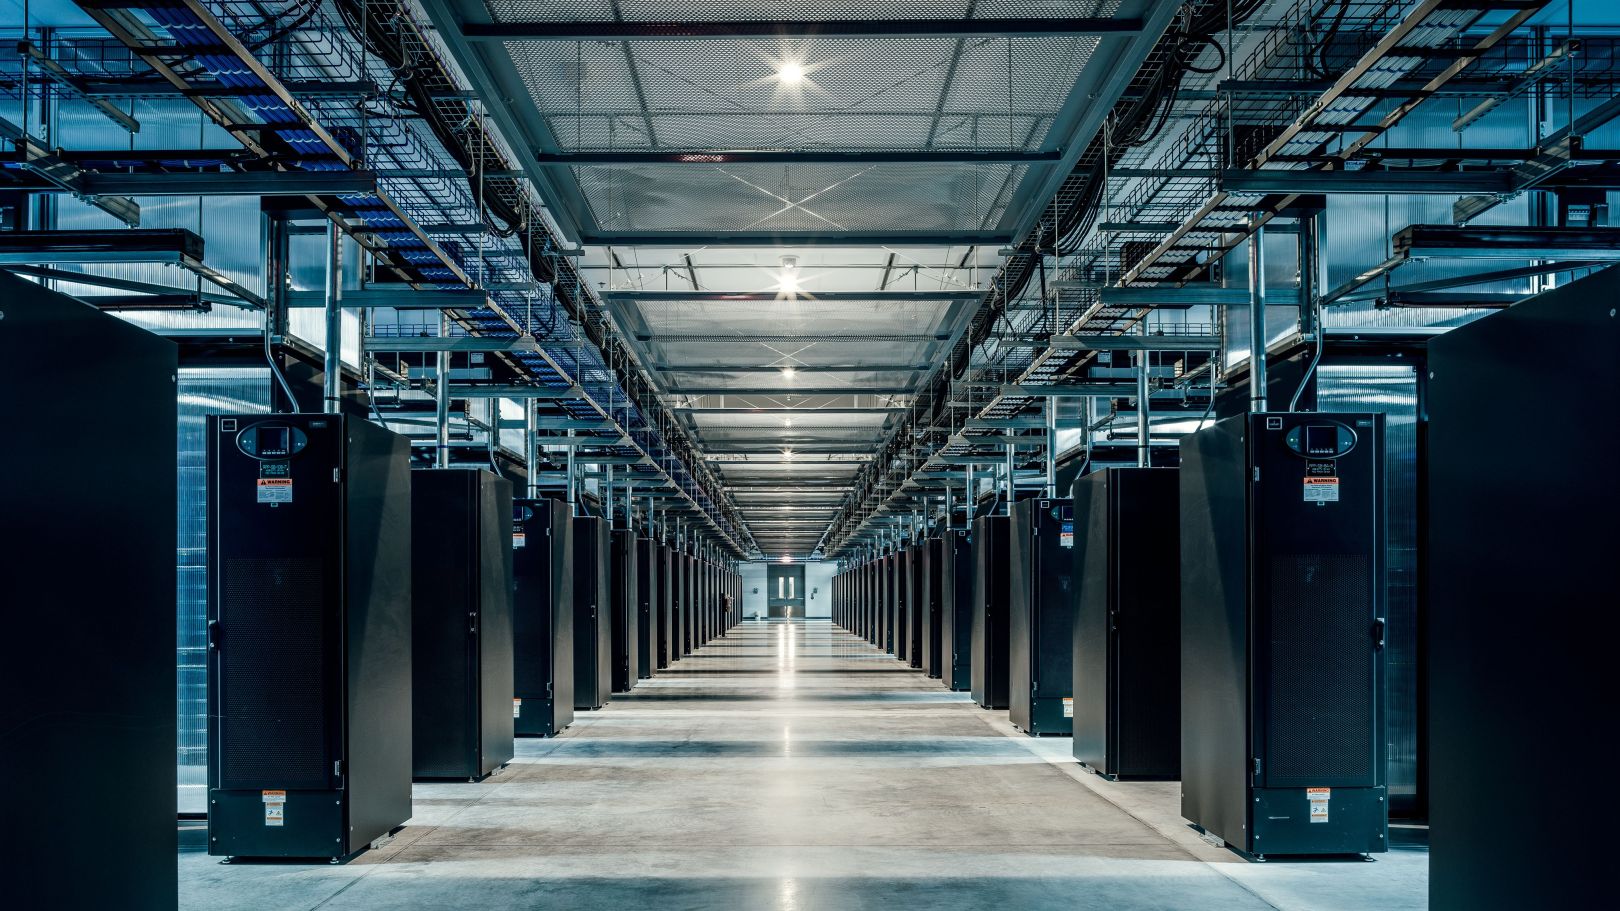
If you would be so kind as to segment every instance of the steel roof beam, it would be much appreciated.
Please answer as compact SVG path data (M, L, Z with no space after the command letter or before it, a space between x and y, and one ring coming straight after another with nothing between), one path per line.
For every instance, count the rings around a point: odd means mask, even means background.
M802 364L780 365L714 365L657 363L649 366L653 369L667 373L685 373L692 374L715 373L780 373L789 366L795 373L845 373L854 372L905 373L931 370L930 364L858 364L810 365Z
M366 347L372 352L405 353L433 353L446 351L456 353L495 353L514 352L541 353L541 348L534 337L494 338L480 336L428 337L403 336L399 337L376 336L366 339Z
M1390 194L1435 195L1494 194L1511 192L1514 178L1507 172L1490 170L1468 171L1390 170L1381 169L1341 170L1227 169L1220 174L1220 189L1235 195L1279 195L1333 194L1385 195Z
M722 246L747 247L799 247L822 246L849 247L922 246L1000 246L1013 240L1012 232L998 230L984 231L963 230L957 231L898 230L890 232L840 231L800 231L778 232L762 230L758 231L705 232L685 231L588 231L581 240L587 245L691 248Z
M810 302L849 302L898 303L962 300L978 301L986 293L981 289L947 290L824 291L820 292L802 291L793 296L777 291L727 291L705 290L690 291L626 290L608 290L599 292L598 296L605 302L628 303L664 302L675 303L712 302L773 302L799 300Z
M397 287L378 288L344 289L341 293L341 307L346 308L420 310L440 310L449 309L472 310L490 306L490 296L484 291L473 289L420 290L402 285ZM285 304L290 308L325 308L325 291L291 291L286 294ZM367 345L373 350L379 350L372 343L376 338L367 338Z
M745 396L757 395L764 396L838 396L863 395L905 394L914 391L911 385L871 386L850 386L845 387L799 387L777 388L709 386L705 387L673 387L669 389L670 394L691 396L712 395Z
M655 341L666 344L681 343L719 344L735 345L740 343L789 344L810 341L821 343L869 342L913 342L946 341L951 337L947 335L906 334L894 335L872 334L810 334L788 335L654 334L637 335L638 342Z
M986 17L967 19L922 18L797 20L524 22L464 23L460 33L473 42L546 41L647 41L724 40L744 38L829 38L852 39L1021 37L1136 34L1143 30L1144 22L1135 18L1093 17Z
M947 149L909 150L855 149L719 150L721 149L676 151L650 150L606 150L534 153L536 161L546 165L587 166L618 165L691 165L708 166L730 164L911 164L915 163L988 164L1004 163L1021 164L1056 161L1062 157L1061 149L1041 150L1011 149L1007 150Z
M908 409L904 406L888 405L860 407L772 406L710 406L670 405L670 411L695 414L717 414L848 415L859 415L902 412ZM723 426L710 427L705 425L702 430L727 429Z
M1219 338L1212 335L1122 335L1056 335L1046 339L1046 345L1053 350L1082 351L1146 350L1151 351L1214 351L1219 349Z

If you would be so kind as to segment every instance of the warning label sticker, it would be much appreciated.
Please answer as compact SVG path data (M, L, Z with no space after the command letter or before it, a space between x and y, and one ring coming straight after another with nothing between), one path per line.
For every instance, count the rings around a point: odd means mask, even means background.
M1331 794L1331 788L1307 788L1307 795L1309 806L1309 823L1329 823L1329 810Z
M1305 477L1304 482L1304 501L1318 503L1339 502L1339 477Z
M293 499L293 481L289 478L259 478L257 482L257 503L291 503Z
M1060 546L1066 548L1072 548L1074 544L1074 527L1072 522L1064 522L1061 527L1060 534Z
M513 711L512 709L513 718L519 718L521 714L522 698L514 698L513 701Z
M522 548L526 546L526 534L521 532L515 532L512 537L512 544L513 548Z
M1074 712L1073 697L1064 697L1062 701L1063 709L1063 717L1068 718L1072 718Z
M279 827L284 826L286 794L286 790L261 790L261 797L264 807L264 825Z

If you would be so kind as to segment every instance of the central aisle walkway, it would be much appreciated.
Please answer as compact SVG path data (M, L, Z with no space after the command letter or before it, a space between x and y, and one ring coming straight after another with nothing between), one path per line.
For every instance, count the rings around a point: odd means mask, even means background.
M1095 793L1045 756L1070 742L1008 737L989 713L824 620L790 623L748 623L578 722L557 739L520 739L514 764L482 783L416 785L415 818L391 843L342 866L217 863L197 852L181 858L182 908L452 909L986 909L1275 908L1218 868Z

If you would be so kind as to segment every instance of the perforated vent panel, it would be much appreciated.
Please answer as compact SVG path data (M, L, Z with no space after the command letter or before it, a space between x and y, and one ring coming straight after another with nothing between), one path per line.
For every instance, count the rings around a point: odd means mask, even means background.
M1372 785L1374 699L1371 655L1371 606L1368 601L1368 561L1365 556L1306 554L1275 556L1270 565L1268 698L1264 712L1267 735L1266 778L1275 785L1284 779L1325 782L1364 779Z
M280 787L318 789L328 787L331 764L327 738L329 701L326 695L326 645L322 563L315 559L271 559L233 558L223 566L223 638L220 679L222 716L220 723L222 786L226 788Z

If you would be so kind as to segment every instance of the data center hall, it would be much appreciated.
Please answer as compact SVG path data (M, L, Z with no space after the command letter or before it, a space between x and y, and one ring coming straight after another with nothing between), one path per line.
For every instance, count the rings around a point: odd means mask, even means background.
M0 805L7 908L77 911L406 911L436 909L1474 911L1611 907L1606 811L1620 530L1620 8L1611 0L0 0L0 617Z

